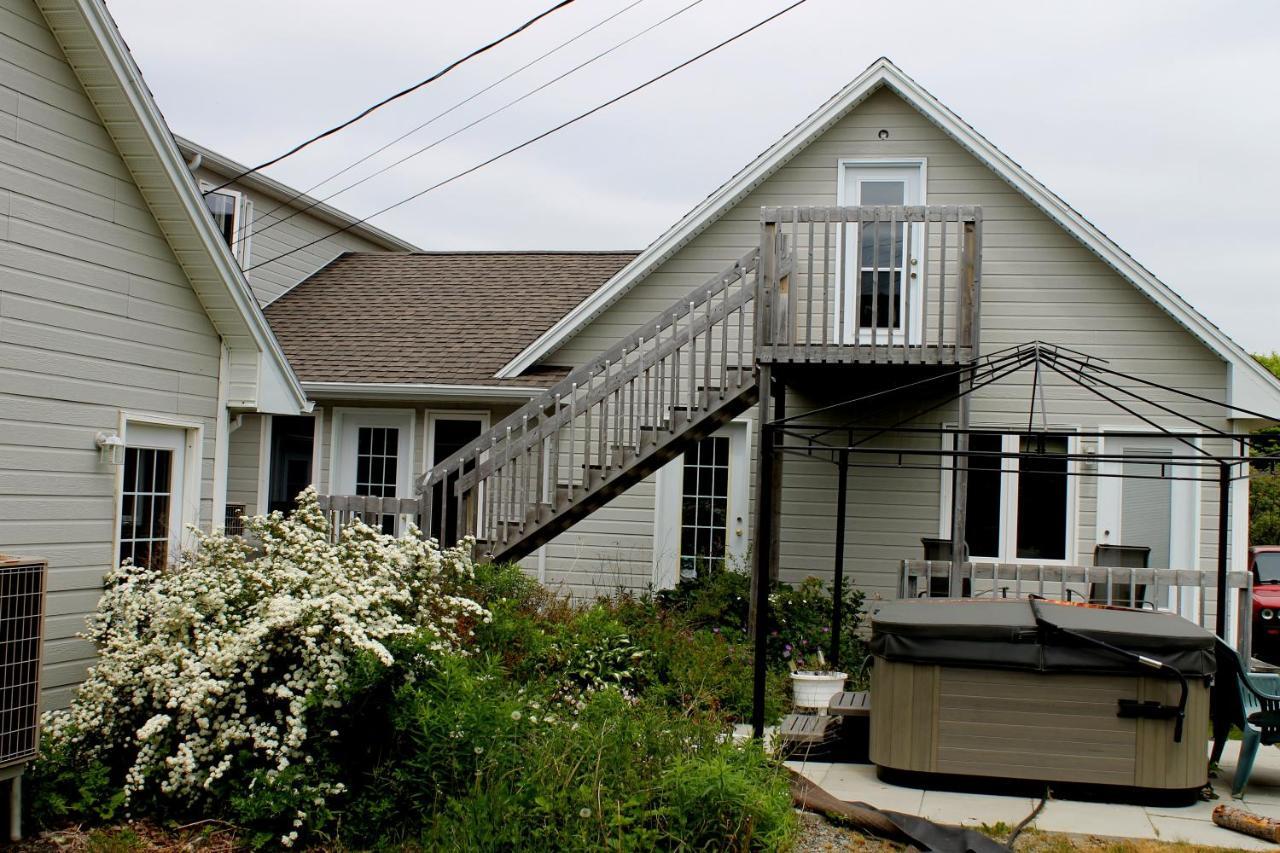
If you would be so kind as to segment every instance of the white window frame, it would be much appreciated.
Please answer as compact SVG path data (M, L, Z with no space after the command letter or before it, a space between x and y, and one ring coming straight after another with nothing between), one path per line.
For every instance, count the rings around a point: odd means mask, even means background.
M396 496L400 498L411 497L416 468L415 457L417 413L414 409L344 407L332 409L330 468L331 491L336 495L353 495L355 479L354 447L347 447L348 431L357 430L361 427L395 427L400 430L399 437Z
M203 446L204 422L153 412L121 411L118 418L117 433L129 447L129 425L166 428L183 431L185 442L182 470L182 492L176 520L171 516L170 524L171 534L170 562L175 562L181 552L193 549L198 543L190 527L199 526L202 495ZM120 552L125 465L115 465L115 505L112 541L112 565L118 565Z
M673 588L680 579L679 558L684 457L683 453L660 469L655 476L655 515L652 554L654 587L658 589ZM730 444L726 545L726 563L740 563L746 560L750 542L750 480L752 419L739 418L722 427L711 436L729 436Z
M1077 565L1079 558L1079 461L1068 459L1066 507L1066 545L1064 559L1018 558L1016 536L1018 516L1018 459L1006 457L1001 459L1001 479L999 555L969 555L972 561L1032 565ZM950 539L952 512L952 475L955 457L944 456L941 469L939 538ZM1016 426L1000 425L978 425L970 428L975 431L1001 433L1003 453L1018 453L1020 437L1028 433ZM1079 426L1051 425L1046 431L1053 434L1067 435L1067 455L1080 454ZM949 452L955 448L955 433L943 433L942 449Z
M232 220L232 242L229 247L233 255L242 267L248 266L249 256L250 235L252 220L252 203L242 191L226 187L214 190L215 185L201 180L200 189L202 195L224 194L235 198Z
M859 172L874 172L915 171L918 184L918 201L907 200L908 205L926 205L928 196L927 157L906 157L902 158L841 158L837 160L837 195L838 205L853 206L858 182L865 179ZM912 313L910 320L911 341L904 341L902 330L876 329L880 342L893 345L922 343L921 332L925 309L923 296L925 292L924 281L927 265L922 228L913 228L911 246L905 248L907 256L904 260L904 285L914 287L915 291L911 299ZM870 344L872 327L858 330L858 298L860 277L858 270L849 268L851 260L845 252L843 227L837 230L837 262L845 272L844 276L836 275L836 306L844 304L845 326L843 333L845 343L852 343L856 334ZM840 340L839 311L833 311L831 331L834 340ZM912 281L910 274L914 269L919 276ZM911 182L908 178L908 196Z

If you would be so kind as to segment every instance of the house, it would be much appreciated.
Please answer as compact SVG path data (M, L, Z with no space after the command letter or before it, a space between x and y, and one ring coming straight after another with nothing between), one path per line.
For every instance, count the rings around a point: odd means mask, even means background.
M831 428L860 430L867 447L889 452L889 461L850 470L843 570L870 595L899 595L903 560L922 557L922 539L951 537L953 516L960 520L973 558L1011 565L1089 566L1099 544L1144 546L1151 566L1208 570L1216 566L1219 508L1217 483L1184 476L1186 452L1230 453L1232 444L1216 434L1245 432L1280 410L1280 385L1227 336L1073 209L886 59L880 59L638 254L612 256L617 270L589 265L599 284L583 294L583 257L569 253L531 282L494 295L488 305L504 334L453 321L454 300L512 274L515 256L344 255L266 310L324 419L309 475L340 509L381 508L384 525L413 513L443 540L471 531L499 558L518 558L547 581L586 596L601 589L665 586L703 561L745 561L751 550L761 405L757 371L771 373L778 413L822 411ZM785 581L832 573L839 480L834 467L815 457L788 458L781 472L774 568ZM957 393L994 355L1038 340L1069 348L1114 372L1122 407L1041 364ZM348 288L379 319L382 338L330 349L314 343L337 328ZM967 422L976 459L953 495L950 454ZM1247 478L1229 492L1229 531L1246 531ZM549 323L541 300L554 292L575 304ZM1229 565L1243 569L1246 542L1228 532ZM875 411L839 409L836 403L876 393ZM531 325L508 326L509 311L537 303ZM414 366L427 344L464 355L444 357ZM931 456L929 465L903 464L901 450ZM426 479L421 503L407 470Z
M49 561L43 706L64 705L94 655L91 646L75 637L98 600L104 575L121 557L156 563L170 558L190 538L183 525L221 526L229 489L228 450L237 424L250 415L300 416L312 406L259 308L263 302L346 250L411 249L408 245L324 206L311 207L303 195L282 212L303 211L284 227L256 234L257 249L278 252L313 240L331 226L351 228L278 264L242 271L255 232L239 245L212 217L197 182L221 182L241 167L192 143L174 140L104 5L96 0L8 0L0 6L0 374L0 552L45 558ZM225 210L233 224L298 193L256 176L228 187L239 208Z

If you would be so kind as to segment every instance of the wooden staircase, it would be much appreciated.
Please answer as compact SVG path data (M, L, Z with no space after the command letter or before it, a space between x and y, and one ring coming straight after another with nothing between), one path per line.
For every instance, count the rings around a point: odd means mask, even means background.
M425 535L440 537L442 517L458 519L458 533L476 537L480 554L492 560L518 560L613 499L746 410L758 399L752 325L760 252L756 248L618 343L503 420L462 451L425 474L419 481L418 518ZM445 514L434 503L443 500L452 503Z

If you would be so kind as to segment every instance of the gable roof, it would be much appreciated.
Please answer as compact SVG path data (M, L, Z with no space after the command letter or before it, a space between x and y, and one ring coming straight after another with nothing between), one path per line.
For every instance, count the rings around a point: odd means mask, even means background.
M582 301L497 372L498 377L518 376L585 327L622 296L876 91L887 87L928 119L1103 260L1229 365L1228 404L1246 409L1270 411L1280 408L1280 382L1229 337L1082 216L887 59L882 57L793 129L684 216L600 288Z
M344 253L269 305L265 312L296 371L314 394L322 390L315 383L471 386L544 388L567 373L569 368L540 368L517 377L495 381L494 374L552 323L636 257L634 252L572 252Z
M297 413L309 407L306 396L251 292L248 282L211 220L193 177L118 30L101 0L36 0L38 7L124 161L148 207L227 350L227 406L277 413Z
M346 229L345 233L359 236L389 251L420 251L419 247L389 233L259 172L245 173L249 167L175 133L174 138L183 156L189 161L197 155L203 167L226 179L238 176L232 185L250 188L294 209L305 209L307 214L337 227ZM268 225L278 219L274 215ZM284 211L277 216L286 216Z

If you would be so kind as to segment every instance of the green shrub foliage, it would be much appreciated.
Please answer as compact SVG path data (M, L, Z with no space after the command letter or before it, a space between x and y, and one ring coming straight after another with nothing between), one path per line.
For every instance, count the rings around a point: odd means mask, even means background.
M359 523L332 541L312 496L291 519L276 515L250 522L257 547L224 536L203 537L201 551L170 573L123 567L113 575L90 634L102 650L102 660L70 711L55 715L31 782L30 816L37 824L102 823L143 816L164 821L222 820L241 827L244 842L261 848L300 845L467 850L775 850L787 847L796 829L784 769L755 744L734 744L729 726L750 716L753 666L747 627L749 579L740 572L716 568L659 595L623 593L578 605L546 589L514 566L472 565L460 551L442 551L413 537L397 541ZM766 715L776 722L785 708L789 667L817 667L817 650L831 655L832 590L815 579L770 590ZM858 638L862 596L845 588L839 664L857 678L867 653Z

